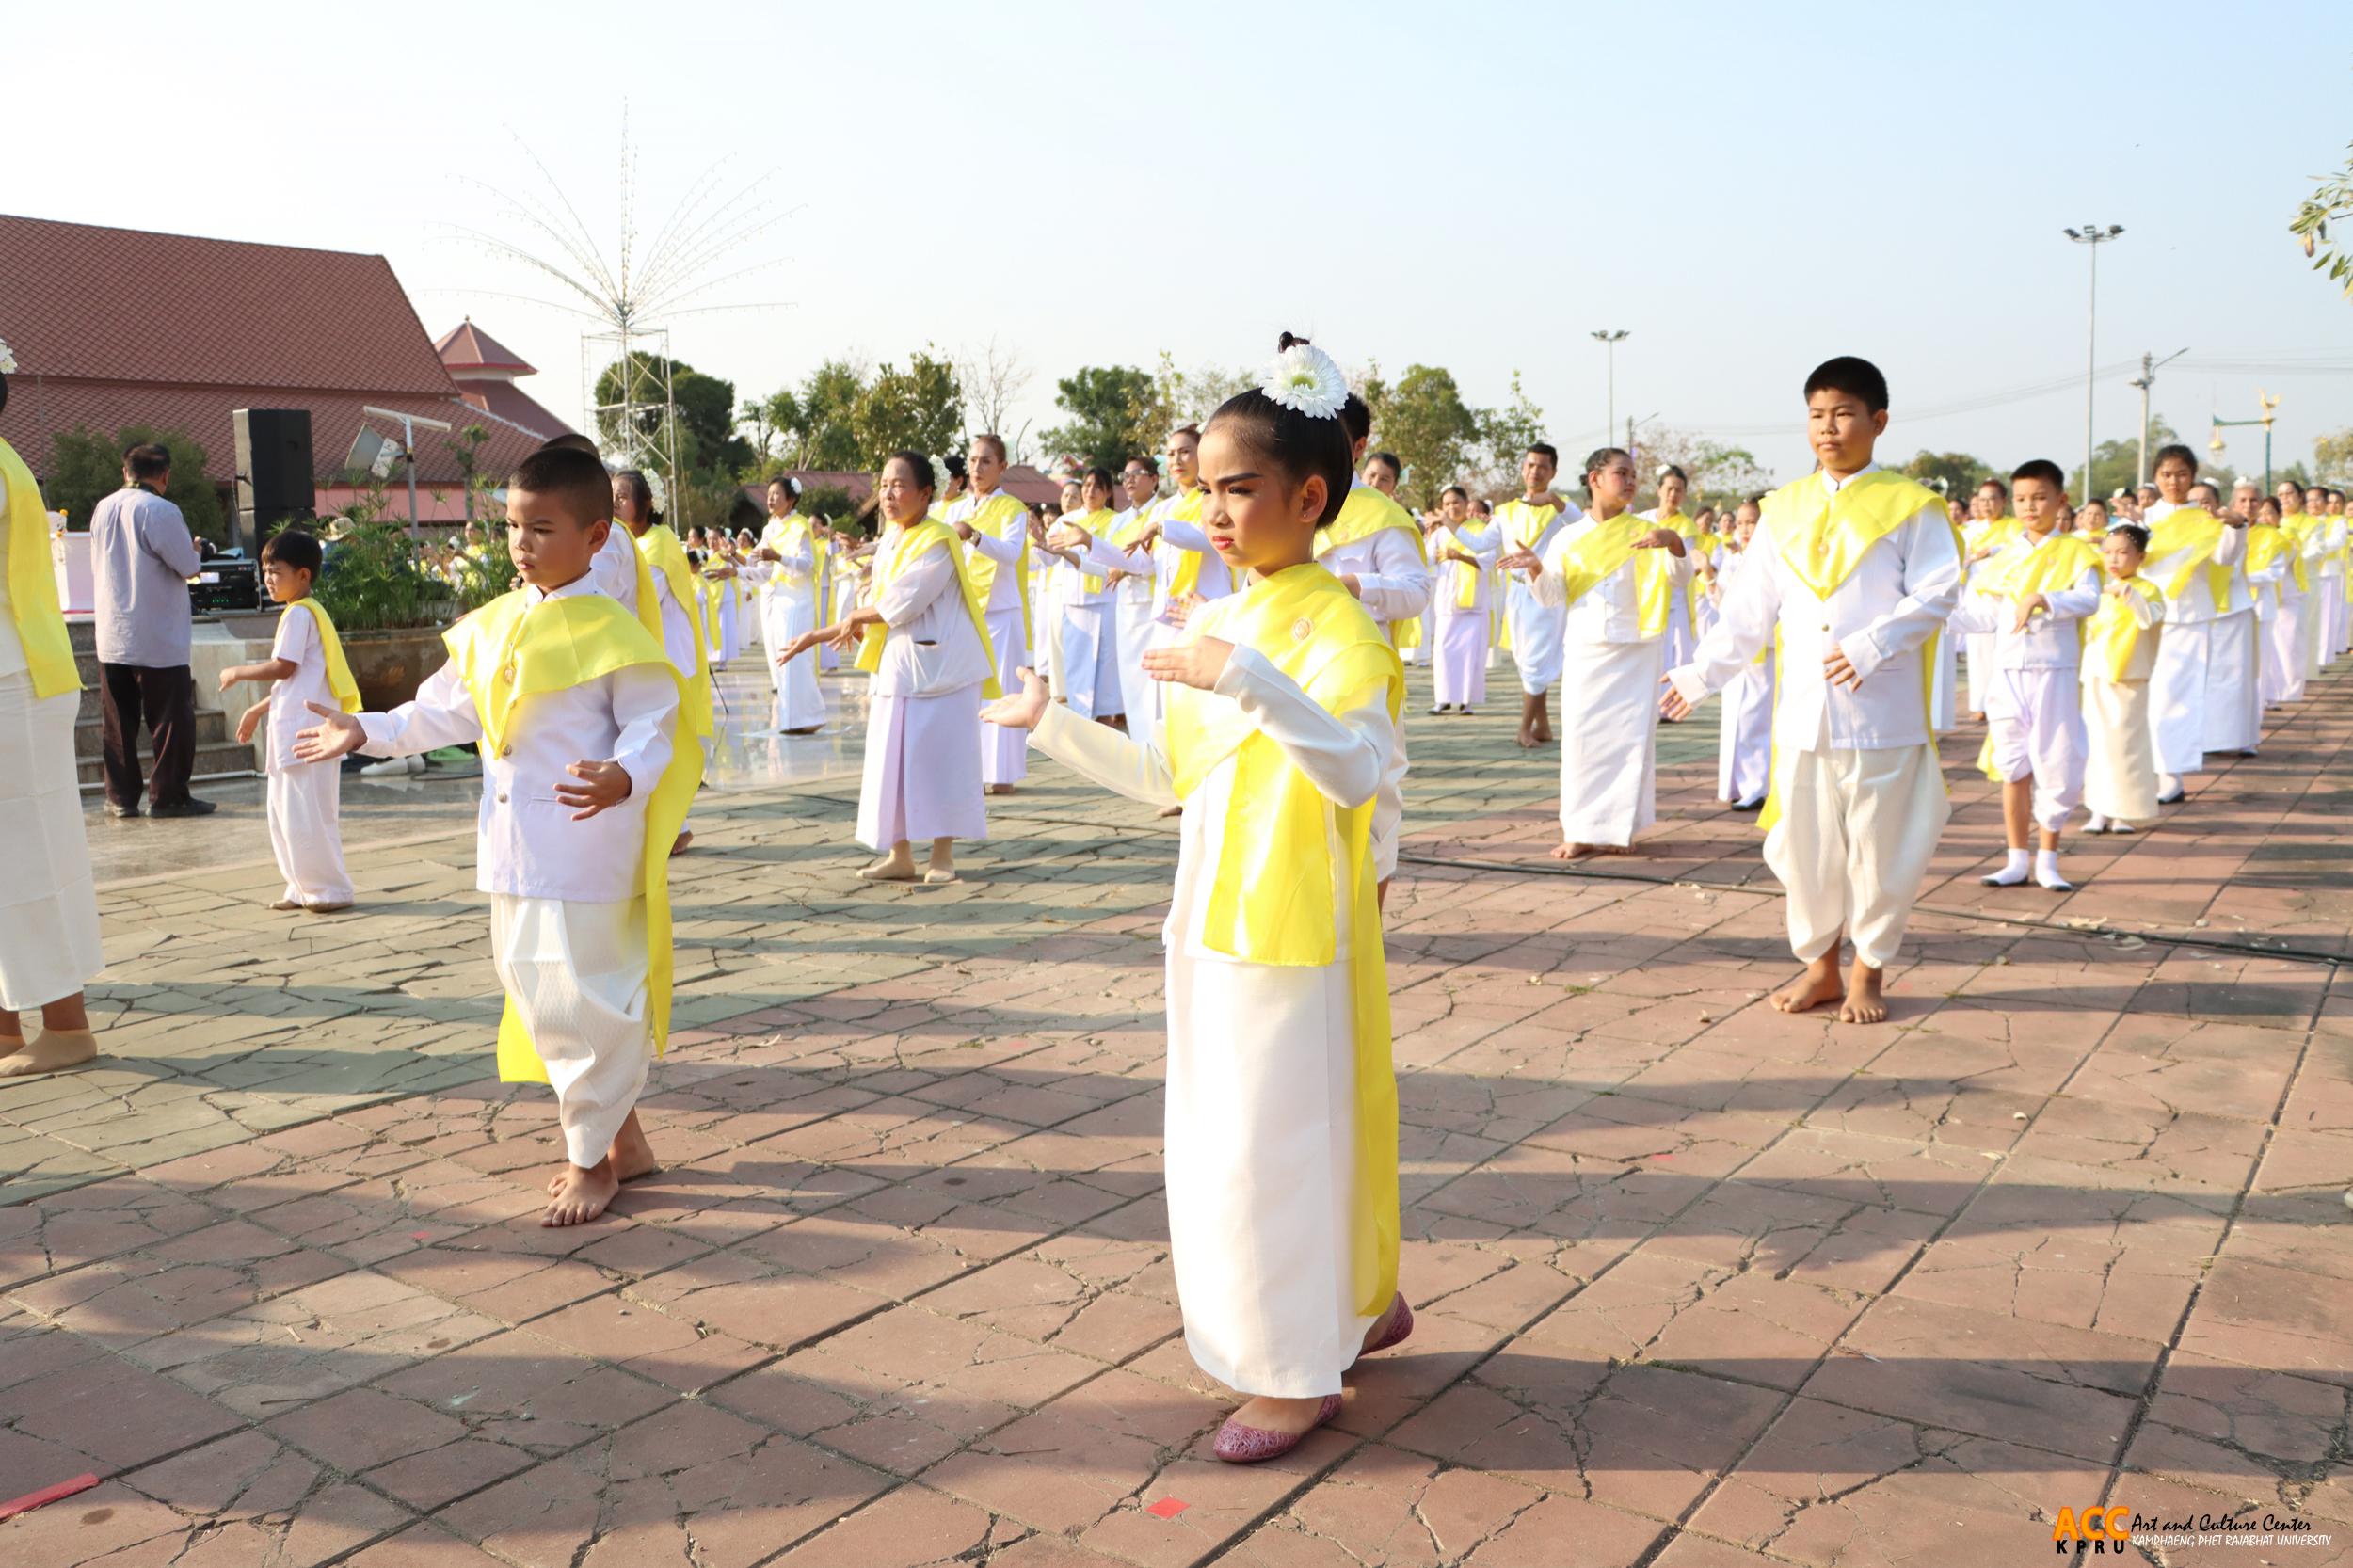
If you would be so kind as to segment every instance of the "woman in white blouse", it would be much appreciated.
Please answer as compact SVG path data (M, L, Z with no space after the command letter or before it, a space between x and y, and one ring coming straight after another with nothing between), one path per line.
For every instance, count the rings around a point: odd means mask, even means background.
M923 455L902 451L887 460L873 492L884 528L875 543L870 600L831 625L796 636L777 657L794 659L823 640L859 652L858 666L872 676L856 838L883 857L857 873L867 880L953 882L953 840L987 837L980 767L982 699L997 695L994 664L954 533L926 518L936 487L931 463ZM919 839L930 840L929 869L918 872L911 847Z

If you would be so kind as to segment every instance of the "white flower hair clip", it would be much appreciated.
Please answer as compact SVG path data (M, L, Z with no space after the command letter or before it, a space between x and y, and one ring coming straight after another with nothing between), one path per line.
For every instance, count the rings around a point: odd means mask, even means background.
M1308 343L1295 343L1279 353L1270 366L1261 392L1282 407L1318 418L1338 418L1350 393L1344 374L1329 354Z
M14 374L18 367L13 353L5 341L0 341L0 375Z

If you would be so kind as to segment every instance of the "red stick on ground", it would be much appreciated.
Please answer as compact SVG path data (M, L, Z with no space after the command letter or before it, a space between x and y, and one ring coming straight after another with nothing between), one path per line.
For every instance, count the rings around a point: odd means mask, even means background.
M5 1520L94 1487L100 1483L100 1479L94 1472L85 1474L0 1504L0 1520Z

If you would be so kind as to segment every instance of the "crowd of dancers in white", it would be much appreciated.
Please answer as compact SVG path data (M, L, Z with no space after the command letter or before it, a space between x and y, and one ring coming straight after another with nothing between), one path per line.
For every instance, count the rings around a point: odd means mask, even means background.
M1685 477L1661 470L1652 510L1632 510L1643 480L1625 451L1594 451L1563 498L1552 447L1528 449L1517 495L1494 505L1452 486L1419 518L1393 498L1401 475L1329 355L1287 334L1265 383L1169 436L1164 455L1085 473L1052 509L1004 494L1004 443L978 435L943 482L927 456L894 454L874 480L871 536L804 517L792 481L772 483L761 535L680 541L657 520L642 477L608 474L584 440L552 443L509 478L509 552L523 585L450 631L450 662L408 705L364 714L308 586L317 555L297 552L272 592L316 616L317 633L240 678L286 680L327 646L299 707L318 722L273 746L274 768L474 743L485 759L478 861L507 1009L498 1046L503 1076L552 1083L563 1142L544 1223L584 1224L657 1161L633 1109L669 1019L668 876L712 728L710 669L744 653L755 614L785 734L828 725L819 668L847 658L871 680L857 832L870 881L953 882L953 843L986 835L986 799L1022 785L1031 749L1182 821L1166 928L1166 1194L1186 1340L1199 1365L1248 1399L1219 1432L1217 1453L1242 1463L1281 1454L1338 1411L1345 1369L1413 1332L1398 1280L1397 1128L1380 913L1395 866L1407 769L1404 663L1429 659L1435 715L1473 714L1501 657L1518 673L1522 746L1551 743L1550 690L1561 689L1559 859L1632 853L1656 816L1656 724L1721 698L1720 797L1759 812L1801 972L1770 1004L1869 1024L1887 1016L1881 988L1949 810L1934 744L1962 698L1986 728L1977 765L2001 787L2009 856L1987 884L2060 888L2059 834L2078 806L2094 833L2147 826L2215 754L2251 754L2265 704L2298 702L2310 676L2353 648L2344 496L2326 488L2218 496L2182 447L2158 454L2153 497L2069 509L2059 469L2037 459L1958 503L1875 462L1891 404L1879 370L1849 357L1817 366L1801 388L1815 472L1721 515L1684 516ZM53 608L13 548L1 616L56 685ZM305 865L336 906L352 897L339 856L294 850L285 908L313 907ZM0 952L0 1001L42 1006L86 952L33 975ZM332 800L285 824L287 839L333 832ZM88 893L56 856L54 903ZM0 699L27 680L0 656Z

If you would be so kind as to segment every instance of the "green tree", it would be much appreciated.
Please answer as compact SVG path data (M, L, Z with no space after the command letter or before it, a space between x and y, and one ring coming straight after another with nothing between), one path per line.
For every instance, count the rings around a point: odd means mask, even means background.
M920 351L911 355L904 372L888 363L881 365L850 412L849 424L857 443L860 470L878 471L891 451L912 450L930 455L943 454L958 443L963 428L962 398L953 363Z
M1144 370L1130 366L1085 367L1057 383L1057 404L1069 421L1046 432L1041 440L1049 452L1078 456L1083 463L1116 471L1128 456L1156 449L1162 433L1150 427L1158 419L1154 377Z
M2329 234L2329 223L2353 216L2353 156L2349 156L2345 168L2319 183L2290 223L2291 232L2298 237L2305 254L2313 259L2313 269L2343 284L2344 296L2353 299L2353 249Z
M2128 437L2101 442L2094 446L2092 464L2092 494L2105 499L2120 488L2133 488L2138 483L2141 444L2138 433ZM2182 439L2163 419L2152 417L2148 433L2148 449L2152 465L2158 447ZM2069 471L2068 493L2071 498L2082 495L2083 467L2079 462Z
M459 472L463 494L465 519L470 522L476 518L478 505L492 487L480 470L480 454L490 438L487 427L476 423L464 425L450 438L449 444L453 460Z
M1544 412L1526 396L1519 371L1513 370L1510 383L1510 400L1500 408L1476 410L1478 432L1472 453L1475 468L1465 482L1475 492L1494 496L1519 493L1519 464L1529 446L1545 440ZM1563 454L1565 463L1574 466L1578 456Z
M699 372L684 361L632 354L626 366L616 360L597 377L596 397L600 406L619 405L626 382L640 406L634 440L625 440L619 412L599 413L600 445L644 445L659 451L662 425L663 373L668 370L669 397L678 413L678 460L687 475L706 481L731 477L752 466L750 444L734 434L735 391L733 383Z
M845 360L827 360L811 373L796 397L780 392L776 397L792 399L790 408L779 409L782 426L792 438L786 444L791 467L820 471L851 471L861 467L861 456L854 424L855 413L867 390L863 368Z
M2319 482L2334 488L2342 488L2353 483L2353 425L2321 437L2314 441L2313 468Z
M172 455L172 466L166 497L180 507L192 534L220 543L226 540L226 514L214 481L206 476L206 449L183 431L136 424L120 428L110 440L83 425L53 437L52 456L40 483L45 504L67 515L70 526L88 529L97 501L123 487L123 453L131 446L150 441L162 443Z
M1971 455L1955 452L1936 453L1922 448L1901 470L1904 474L1952 498L1966 498L1991 471L1991 466Z
M1405 465L1399 496L1407 505L1422 509L1435 504L1442 489L1462 478L1480 436L1479 414L1465 403L1451 373L1442 368L1414 364L1392 388L1377 380L1377 370L1368 376L1361 393L1374 409L1373 446L1393 453Z

